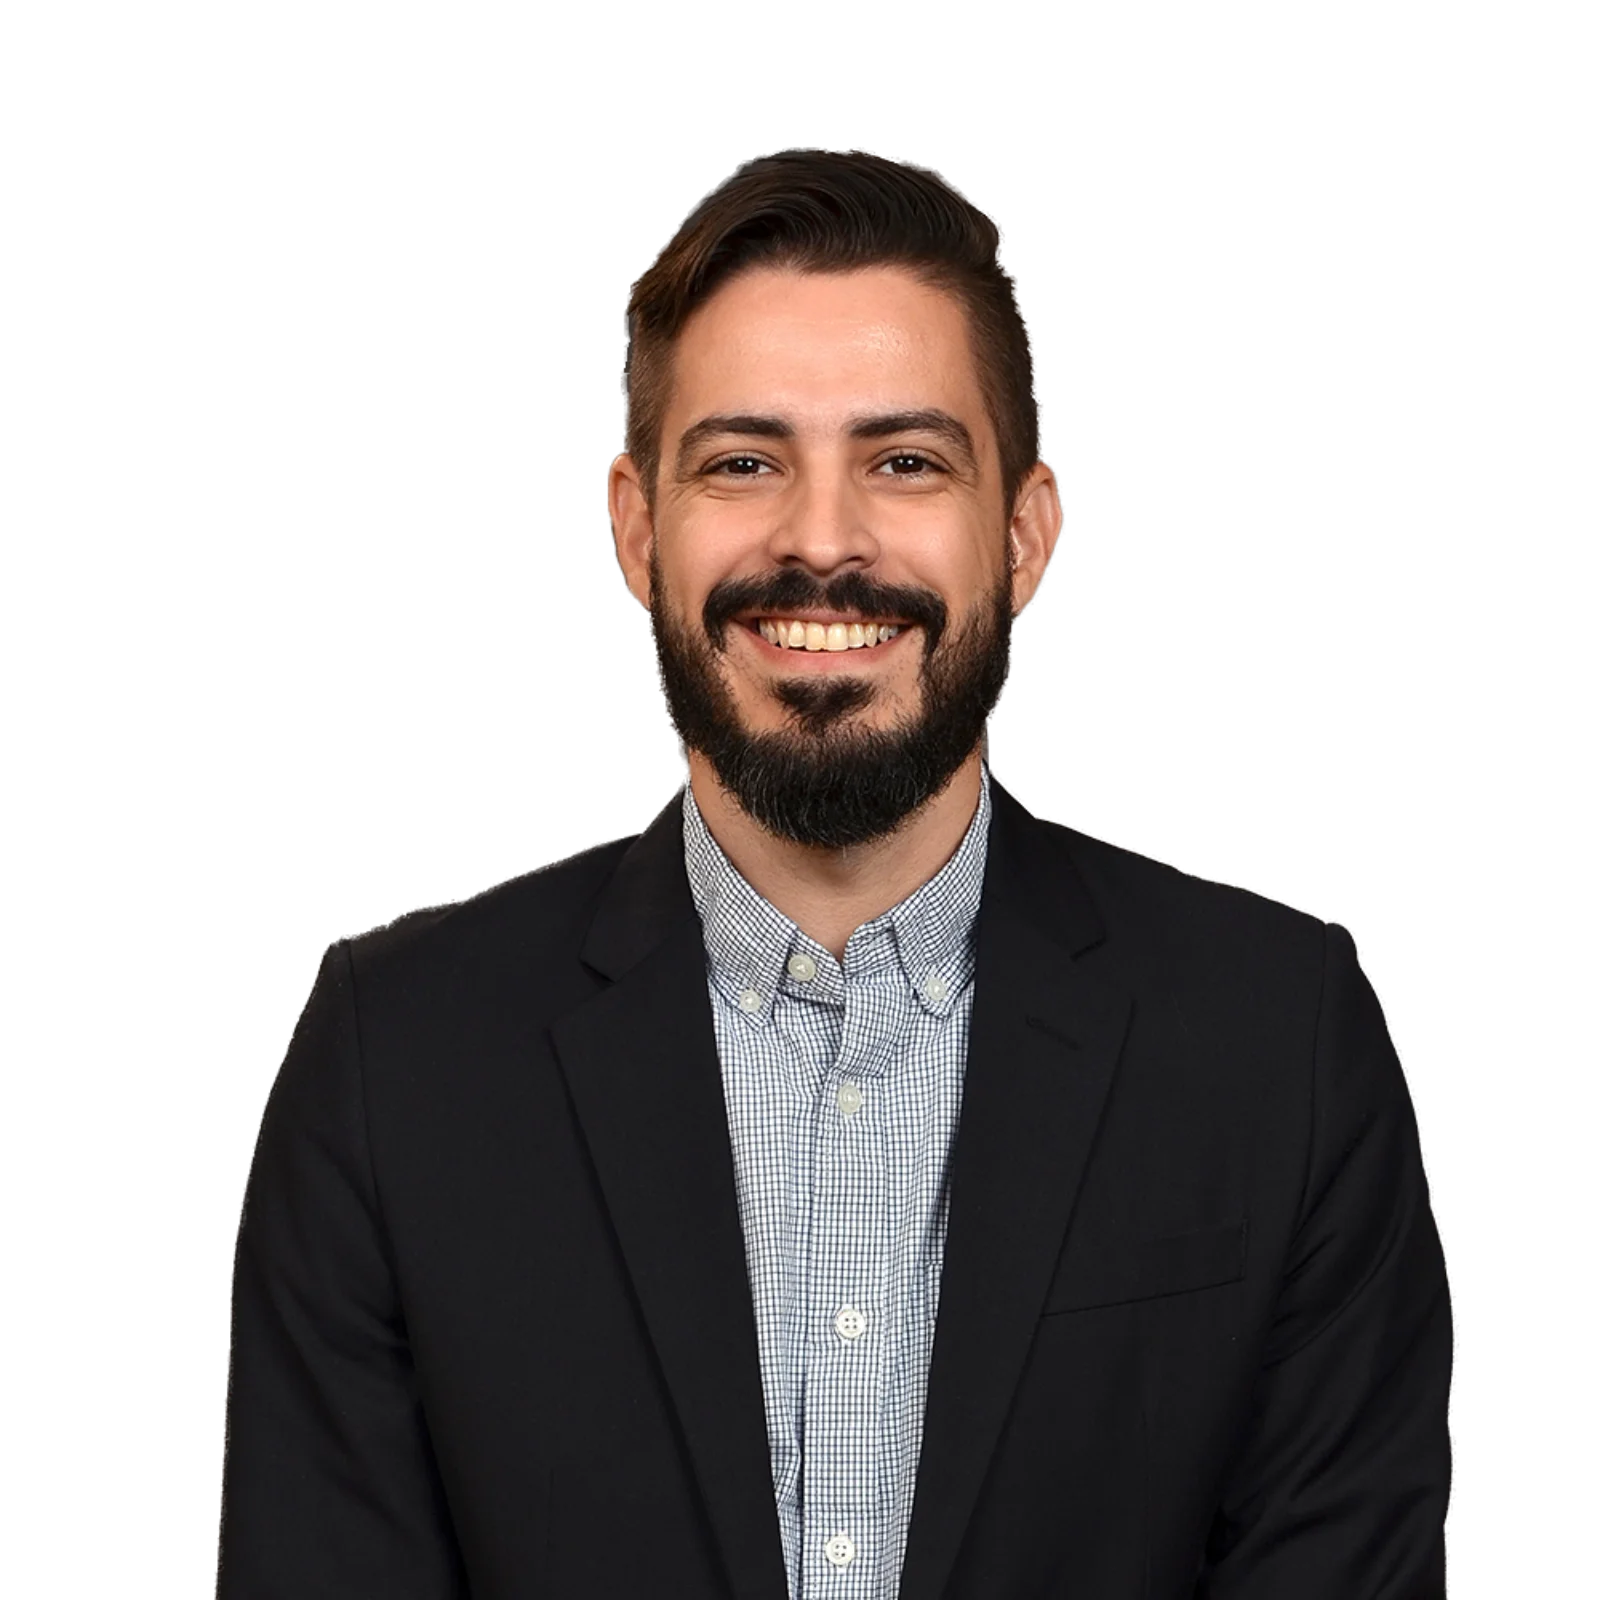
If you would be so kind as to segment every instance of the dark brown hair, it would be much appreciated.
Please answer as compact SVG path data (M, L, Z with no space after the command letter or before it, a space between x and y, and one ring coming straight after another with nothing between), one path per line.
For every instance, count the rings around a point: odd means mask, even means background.
M984 398L998 439L1002 481L1008 507L1038 456L1038 429L1029 344L1009 277L997 261L999 233L993 222L931 171L860 152L789 150L747 162L696 207L647 272L634 283L628 307L626 445L653 500L674 343L691 314L734 274L755 264L824 272L891 264L908 268L927 284L954 294L965 308Z

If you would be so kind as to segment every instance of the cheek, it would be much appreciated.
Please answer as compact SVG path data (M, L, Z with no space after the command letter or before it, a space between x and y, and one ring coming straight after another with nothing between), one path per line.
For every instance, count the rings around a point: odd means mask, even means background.
M696 611L715 584L728 577L760 569L760 542L738 527L731 518L701 514L680 520L657 534L657 554L672 592L689 600Z

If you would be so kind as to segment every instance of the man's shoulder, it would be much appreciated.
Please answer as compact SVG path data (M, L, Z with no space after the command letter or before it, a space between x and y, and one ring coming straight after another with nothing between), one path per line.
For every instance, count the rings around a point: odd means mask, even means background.
M628 835L531 870L455 902L418 909L344 941L357 967L394 973L485 964L501 953L521 962L553 952L574 955L598 897L637 835Z
M1213 978L1227 971L1239 976L1321 972L1327 927L1323 919L1251 889L1209 878L1061 824L1034 818L1036 846L1065 860L1096 911L1106 949L1147 970L1151 962L1175 979L1181 972Z

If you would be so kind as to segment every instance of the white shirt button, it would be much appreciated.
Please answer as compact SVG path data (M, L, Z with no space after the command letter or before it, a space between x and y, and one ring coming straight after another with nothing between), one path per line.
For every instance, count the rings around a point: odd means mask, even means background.
M761 1009L763 998L760 992L752 988L747 988L739 994L739 1004L742 1010L747 1013L752 1013Z
M789 957L787 964L787 971L792 978L803 983L811 981L816 975L817 969L815 960L803 952L797 952Z
M867 1317L861 1310L847 1304L839 1310L834 1320L835 1328L840 1337L848 1341L853 1341L863 1334L867 1326Z
M827 1540L824 1546L824 1552L829 1562L834 1566L840 1568L847 1566L855 1558L856 1548L852 1539L847 1534L837 1533Z
M925 979L921 987L923 996L931 1003L937 1004L945 998L948 992L948 987L944 979L938 973L931 973Z
M844 1116L850 1117L860 1110L864 1100L862 1092L855 1083L846 1081L839 1087L836 1098L837 1107Z

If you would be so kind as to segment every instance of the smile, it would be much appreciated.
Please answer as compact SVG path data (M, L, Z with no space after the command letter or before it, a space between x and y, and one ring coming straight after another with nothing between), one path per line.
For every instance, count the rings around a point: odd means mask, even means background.
M858 645L842 650L808 650L805 645L774 645L766 640L756 622L734 622L733 627L751 642L766 661L794 672L823 672L858 669L899 650L902 640L917 630L915 621L900 627L894 636L871 645Z
M748 626L777 648L815 652L869 649L893 639L901 630L901 624L857 621L838 621L825 623L812 620L761 617L750 620Z

